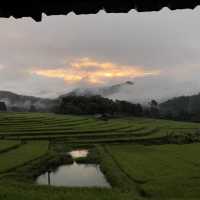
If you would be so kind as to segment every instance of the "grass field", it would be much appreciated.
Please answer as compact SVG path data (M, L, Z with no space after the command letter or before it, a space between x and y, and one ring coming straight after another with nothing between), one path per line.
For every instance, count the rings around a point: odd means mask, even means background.
M175 197L180 198L200 198L200 192L199 188L200 182L200 168L199 170L200 162L199 158L200 148L200 144L187 144L185 145L162 145L152 146L130 145L119 145L107 147L109 151L113 158L123 171L145 191L148 196L156 198L171 198Z
M200 136L199 132L200 124L196 123L177 122L173 121L131 117L111 119L107 121L100 120L90 116L81 116L59 115L43 113L0 113L0 199L5 200L45 199L52 200L68 199L75 200L83 199L84 200L125 200L148 199L186 199L184 200L200 199L200 158L199 160L200 146L199 141ZM77 147L83 145L90 148L95 149L94 154L108 180L112 184L112 189L88 188L72 188L41 186L35 185L32 174L37 173L40 169L41 165L48 162L61 151ZM31 175L27 176L27 170L30 170Z
M9 141L4 140L2 141L0 141L0 153L2 153L18 147L20 144L20 142L18 141L11 141L7 140Z
M48 147L48 142L40 141L36 141L38 142L28 142L25 144L21 145L16 149L10 150L9 152L3 153L0 156L0 164L1 162L0 169L0 174L10 171L17 168L17 167L22 166L27 163L42 156L46 153L47 153Z

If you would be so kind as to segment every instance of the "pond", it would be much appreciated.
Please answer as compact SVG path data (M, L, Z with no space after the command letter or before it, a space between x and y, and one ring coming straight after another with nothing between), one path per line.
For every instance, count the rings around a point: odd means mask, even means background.
M80 164L75 162L72 164L59 166L55 171L47 172L41 175L36 179L36 183L40 185L62 186L69 187L99 187L110 188L111 186L106 179L103 173L101 172L100 167L98 164ZM84 150L77 150L79 151L75 151L69 152L72 157L75 158L82 157L86 157L88 153L88 151Z

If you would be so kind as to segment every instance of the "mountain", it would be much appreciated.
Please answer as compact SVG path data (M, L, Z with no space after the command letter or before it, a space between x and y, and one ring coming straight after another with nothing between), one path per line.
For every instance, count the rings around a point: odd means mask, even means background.
M123 88L133 86L134 84L134 83L130 81L126 81L126 82L119 84L114 85L106 87L94 88L78 88L66 94L60 96L60 98L62 98L68 96L87 96L100 95L104 97L107 97L120 92Z
M55 99L51 99L45 98L47 99L32 96L28 96L22 95L7 91L0 91L0 102L4 102L5 103L8 110L9 111L31 111L48 112L53 111L55 107L59 106L60 103L63 98L69 96L92 96L99 95L103 97L107 97L114 94L119 93L123 88L132 86L134 83L130 81L127 81L127 82L110 86L106 87L98 88L89 88L81 89L79 88L72 91L66 94L62 95Z
M179 120L183 120L200 121L200 92L199 94L188 96L182 96L170 99L164 102L159 105L161 114L165 117Z
M57 100L46 99L30 96L21 95L17 94L7 91L0 91L0 101L5 103L9 111L29 111L30 109L33 110L35 109L37 111L50 111L56 104Z

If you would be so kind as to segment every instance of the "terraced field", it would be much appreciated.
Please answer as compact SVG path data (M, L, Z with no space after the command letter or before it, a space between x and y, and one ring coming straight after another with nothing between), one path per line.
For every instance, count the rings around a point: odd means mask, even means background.
M45 139L58 139L65 140L70 142L118 142L135 141L149 139L157 139L165 137L170 134L175 133L178 135L182 135L190 133L192 134L196 133L200 126L199 124L195 123L187 123L175 122L164 120L158 120L138 118L115 119L111 119L107 121L98 120L93 117L67 116L62 115L46 114L14 113L16 114L10 113L4 114L3 112L0 116L0 137L3 139L13 139L17 140L26 139L30 140Z
M106 121L94 118L93 116L79 116L61 115L42 113L0 113L0 199L5 200L45 199L54 200L66 199L79 200L125 200L148 199L180 199L191 200L200 198L199 186L200 184L200 173L199 169L200 165L199 157L200 149L200 131L199 133L200 124L196 123L189 123L133 117L110 119ZM58 188L46 186L39 186L34 184L34 179L43 164L48 168L48 163L56 160L55 156L60 155L60 153L81 146L86 146L94 151L95 162L99 163L108 180L112 186L112 189L89 188ZM91 155L88 160L93 159Z
M200 144L187 144L185 145L161 145L153 146L131 145L115 145L107 147L108 151L112 156L115 161L128 177L139 186L145 192L146 196L152 197L155 199L166 199L170 198L191 199L198 199L200 196L200 192L199 188L200 182L200 162L199 158L200 148Z
M9 141L4 140L2 141L0 141L0 153L2 153L18 147L20 144L20 142L18 141L13 141L7 140Z
M38 142L27 142L26 144L22 144L17 148L1 154L0 159L0 164L1 162L0 169L0 174L6 173L26 164L38 158L39 158L47 153L48 147L48 142L40 141L36 141Z

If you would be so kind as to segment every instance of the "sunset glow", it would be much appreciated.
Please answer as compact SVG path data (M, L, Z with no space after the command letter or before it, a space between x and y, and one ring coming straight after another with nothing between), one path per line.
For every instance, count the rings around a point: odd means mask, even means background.
M132 79L137 77L141 77L154 75L158 75L160 72L156 70L151 70L147 71L141 67L125 65L121 65L110 62L100 62L93 59L87 58L82 58L80 59L79 59L69 63L66 67L67 68L51 69L35 69L30 72L32 73L41 76L43 76L51 78L60 78L64 80L64 81L68 83L68 82L72 83L77 82L84 80L89 83L98 84L102 84L113 78L123 78Z

